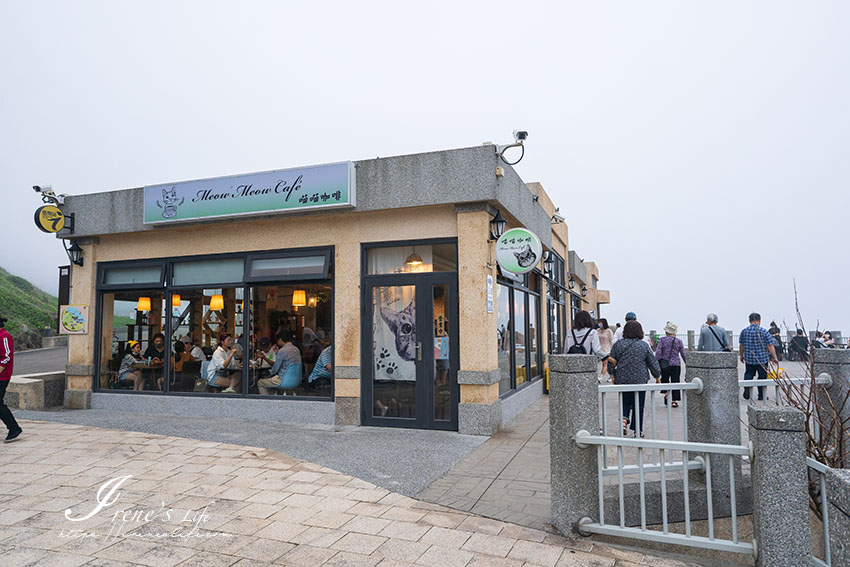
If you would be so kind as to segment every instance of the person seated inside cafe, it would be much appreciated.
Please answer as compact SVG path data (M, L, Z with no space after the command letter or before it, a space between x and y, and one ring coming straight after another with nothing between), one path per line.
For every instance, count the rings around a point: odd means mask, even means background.
M218 339L218 345L212 356L211 360L208 367L207 378L210 386L226 388L221 393L238 393L239 387L241 383L241 371L234 363L235 350L232 348L233 344L233 337L228 333L221 333Z
M308 386L319 389L325 389L329 387L332 376L332 345L328 342L319 355L311 373L308 378Z
M161 333L156 333L153 337L153 342L145 351L143 357L146 359L150 359L149 364L152 366L162 366L166 358L165 346L165 336Z
M268 337L263 337L259 340L258 347L263 356L261 357L255 357L257 363L256 368L266 369L271 367L275 358L278 348L277 344L272 344Z
M258 360L264 360L272 364L270 371L270 377L261 379L257 382L259 393L263 395L269 395L271 392L270 388L275 388L280 385L287 368L293 364L301 364L301 354L299 350L292 342L293 336L291 331L279 331L277 338L277 343L278 349L273 361L264 355L262 350L258 351L256 356Z
M185 344L185 350L192 356L193 360L198 361L206 361L207 358L200 346L196 345L192 337L188 335L185 335L179 340Z
M177 340L174 345L174 369L178 372L182 372L184 363L194 361L194 359L186 350L185 342Z
M141 355L141 345L139 341L132 340L127 343L126 352L118 371L118 379L121 381L133 381L133 390L144 390L144 377L141 369L136 367L144 361Z

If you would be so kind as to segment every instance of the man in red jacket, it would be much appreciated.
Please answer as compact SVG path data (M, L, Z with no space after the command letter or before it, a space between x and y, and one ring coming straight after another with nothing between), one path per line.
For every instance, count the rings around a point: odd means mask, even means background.
M14 350L12 336L4 329L6 320L0 313L0 418L8 429L9 433L5 439L7 443L18 439L22 431L11 412L4 402L4 397L12 375L13 367Z

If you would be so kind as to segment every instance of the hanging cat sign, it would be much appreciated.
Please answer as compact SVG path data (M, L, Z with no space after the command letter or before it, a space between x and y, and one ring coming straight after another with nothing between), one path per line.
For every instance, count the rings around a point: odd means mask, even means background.
M496 260L503 270L517 274L523 274L534 269L540 261L542 254L542 246L540 240L536 234L524 228L515 228L507 231L496 241Z

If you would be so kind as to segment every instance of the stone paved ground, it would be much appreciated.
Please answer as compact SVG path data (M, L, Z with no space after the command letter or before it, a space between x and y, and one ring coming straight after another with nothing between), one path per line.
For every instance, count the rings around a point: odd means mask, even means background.
M551 529L549 427L548 397L544 396L502 430L472 451L444 475L418 494L417 498L492 518L538 529ZM657 438L667 438L667 410L660 398L656 397ZM615 397L605 406L610 435L616 435L617 404ZM682 440L682 407L671 410L673 439ZM792 377L804 376L800 363L783 361L781 365ZM635 453L626 451L624 463L636 463ZM741 415L746 420L746 401L741 398ZM648 429L651 410L647 402L645 417ZM746 427L742 421L742 444L747 442ZM607 484L617 484L616 475L606 478ZM772 404L776 396L771 388L767 394ZM744 367L739 365L739 379L743 379ZM615 463L615 454L611 450L609 463ZM668 478L675 478L675 474L668 473ZM657 477L646 475L649 480Z
M20 442L0 446L0 562L3 567L196 566L331 566L532 567L609 566L630 567L651 564L657 567L688 565L675 560L617 549L586 540L567 538L411 499L325 467L260 448L83 426L25 420L25 436Z

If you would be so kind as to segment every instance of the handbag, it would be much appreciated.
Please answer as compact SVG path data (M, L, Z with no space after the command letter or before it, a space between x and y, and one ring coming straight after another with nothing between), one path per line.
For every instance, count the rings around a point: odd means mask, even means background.
M670 366L670 359L661 358L658 360L661 371L666 371ZM672 358L675 345L676 338L674 336L671 343L671 347L670 358Z
M732 352L731 346L730 348L727 343L724 347L724 341L722 341L712 326L709 325L708 327L718 342L722 347L722 352Z

